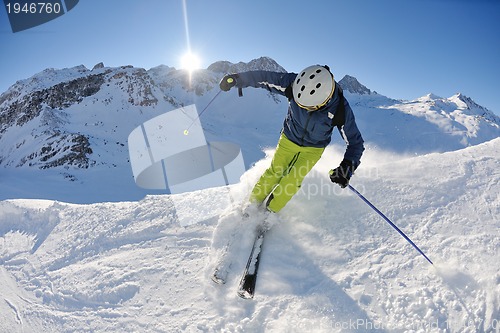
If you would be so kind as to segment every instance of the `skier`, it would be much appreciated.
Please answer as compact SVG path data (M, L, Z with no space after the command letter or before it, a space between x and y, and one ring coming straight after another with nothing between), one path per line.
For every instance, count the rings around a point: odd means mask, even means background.
M358 166L364 149L362 136L357 127L353 113L348 101L344 98L342 90L336 82L328 66L313 65L306 68L299 73L285 73L266 71L251 71L225 75L220 82L220 90L227 91L236 86L239 90L248 87L265 88L272 92L286 96L289 101L288 111L278 143L276 151L270 166L262 175L252 190L250 197L250 203L260 204L264 202L268 211L278 213L298 191L304 178L320 158L325 148L331 142L331 135L334 127L338 127L339 131L347 145L343 160L338 167L330 171L330 180L345 189L351 177Z

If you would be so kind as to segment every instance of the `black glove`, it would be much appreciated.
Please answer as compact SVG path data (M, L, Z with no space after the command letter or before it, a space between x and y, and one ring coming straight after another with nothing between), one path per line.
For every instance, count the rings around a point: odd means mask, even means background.
M221 90L228 92L231 88L237 84L237 82L238 74L228 74L223 77L219 84Z
M353 166L352 162L345 160L343 160L340 165L340 166L332 170L330 170L330 178L333 183L336 183L343 188L347 187L349 183L350 178L352 177L353 173L356 168Z

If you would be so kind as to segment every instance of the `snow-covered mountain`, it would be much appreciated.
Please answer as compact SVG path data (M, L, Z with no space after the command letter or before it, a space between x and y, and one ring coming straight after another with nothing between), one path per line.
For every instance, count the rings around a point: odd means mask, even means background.
M86 168L103 165L110 167L118 164L123 165L126 158L126 148L124 144L131 129L154 116L191 103L200 104L209 99L217 90L220 79L225 72L241 71L257 69L284 71L282 67L269 58L260 58L247 63L232 64L228 62L218 62L213 64L206 70L201 70L190 75L185 71L163 66L154 67L148 71L130 66L125 66L118 68L107 68L100 64L89 70L82 66L60 70L48 69L26 80L19 81L0 97L0 138L1 142L0 165L7 168L32 167L43 169L57 167L67 167ZM229 113L229 108L224 108L223 114Z
M148 70L126 66L111 68L98 64L90 70L82 66L58 70L48 69L27 79L18 81L0 96L0 169L5 176L0 198L15 197L43 197L44 189L57 181L78 183L78 196L67 195L52 198L80 202L108 201L138 199L146 193L135 187L130 168L127 139L130 132L145 121L181 106L195 103L200 113L218 91L218 83L224 73L261 69L285 72L284 68L268 57L263 57L249 62L233 64L226 61L216 62L204 70L195 71L191 76L185 71L162 65ZM500 119L492 113L461 94L445 99L431 94L413 101L399 101L377 94L361 84L354 77L346 76L338 82L343 87L356 115L358 123L368 147L408 154L451 151L490 140L500 135ZM261 89L246 88L241 99L234 90L220 95L208 108L201 119L207 139L233 142L241 146L247 168L264 157L263 148L275 146L286 110L286 99ZM335 136L334 143L342 144L339 136Z

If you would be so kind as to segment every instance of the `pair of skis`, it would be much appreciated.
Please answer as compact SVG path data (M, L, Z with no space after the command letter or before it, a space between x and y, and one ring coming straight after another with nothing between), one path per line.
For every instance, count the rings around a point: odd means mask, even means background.
M260 262L260 258L264 240L264 236L266 231L264 227L259 226L256 231L254 240L249 257L238 287L237 294L244 299L254 299L258 270ZM216 267L212 276L213 281L218 284L224 284L226 281L229 268L223 258Z

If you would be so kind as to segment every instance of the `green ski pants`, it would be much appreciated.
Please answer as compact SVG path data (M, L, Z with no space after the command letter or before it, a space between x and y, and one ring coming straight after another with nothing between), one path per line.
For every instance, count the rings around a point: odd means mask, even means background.
M297 192L300 188L304 178L314 166L320 158L325 148L309 147L303 147L296 144L291 141L282 133L279 140L275 154L272 160L271 165L264 173L254 187L250 197L250 201L256 203L261 203L271 194L267 203L267 208L274 212L280 211Z

